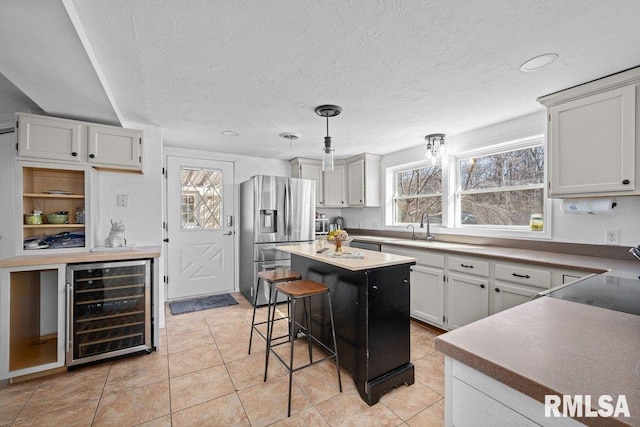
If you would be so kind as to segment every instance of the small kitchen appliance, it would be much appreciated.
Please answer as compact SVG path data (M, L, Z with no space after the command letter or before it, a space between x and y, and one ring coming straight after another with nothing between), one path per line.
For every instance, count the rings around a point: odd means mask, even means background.
M344 218L340 216L336 216L334 219L334 223L336 224L336 229L341 230L342 228L343 230L345 226L344 222Z

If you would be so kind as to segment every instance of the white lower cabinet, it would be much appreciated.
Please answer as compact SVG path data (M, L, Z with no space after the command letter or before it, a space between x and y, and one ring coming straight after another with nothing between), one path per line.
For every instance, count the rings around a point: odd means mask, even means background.
M545 411L544 404L446 355L445 364L445 426L537 426L542 425L565 426L579 426L583 425L574 419L566 417L557 417L551 418L545 417Z
M411 268L411 288L410 311L411 317L446 330L452 330L515 306L527 302L537 294L552 287L577 280L592 273L580 270L569 270L511 262L493 261L477 257L454 254L447 256L435 250L410 249L393 245L382 245L382 252L416 258L416 265Z
M551 284L551 269L547 268L531 266L513 263L495 263L494 268L494 275L495 279L491 286L490 299L490 315L526 302L540 292L550 288Z
M475 277L451 272L448 276L448 300L446 320L448 329L452 330L489 316L488 291L488 278Z
M444 271L441 269L427 267L420 265L416 265L411 268L411 276L410 308L411 316L434 325L442 328L444 325Z
M507 309L526 302L530 300L535 295L542 290L525 286L506 282L495 281L491 288L491 297L493 302L490 314L494 314Z

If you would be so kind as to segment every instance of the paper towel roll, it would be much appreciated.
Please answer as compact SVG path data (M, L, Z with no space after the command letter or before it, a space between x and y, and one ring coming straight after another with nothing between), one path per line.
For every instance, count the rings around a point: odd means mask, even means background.
M614 209L617 203L615 198L586 198L582 199L564 199L562 203L561 210L564 214L578 214L601 215L614 215L615 213Z

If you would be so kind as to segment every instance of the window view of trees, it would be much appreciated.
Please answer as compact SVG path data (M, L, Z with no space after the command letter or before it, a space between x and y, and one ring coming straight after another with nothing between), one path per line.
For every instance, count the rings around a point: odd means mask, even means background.
M530 215L536 213L544 213L544 149L541 145L478 157L458 158L459 182L459 202L458 209L461 224L473 224L511 226L522 226L529 225Z
M222 188L223 180L222 171L201 169L183 168L182 171L181 217L182 221L181 227L185 229L222 229Z
M421 221L426 213L430 219L434 222L440 223L442 220L442 168L440 164L436 164L407 170L395 172L394 210L394 223L417 223Z

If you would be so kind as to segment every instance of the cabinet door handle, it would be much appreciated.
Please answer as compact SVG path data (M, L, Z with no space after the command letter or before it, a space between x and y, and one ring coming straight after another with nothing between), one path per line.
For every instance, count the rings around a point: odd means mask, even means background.
M72 152L71 155L75 157L79 154L76 152Z
M485 287L485 285L484 284L480 284L480 286L483 290Z
M515 273L514 273L511 275L515 277L528 279L531 277L527 274L528 275L522 275Z
M90 154L89 157L93 159L94 157L95 159L95 154Z
M630 180L626 179L625 178L622 182L623 185L627 185L630 184Z
M460 264L460 266L464 268L468 268L473 269L474 267L475 266L471 265Z
M500 291L500 289L499 288L495 288L495 292L499 293Z

